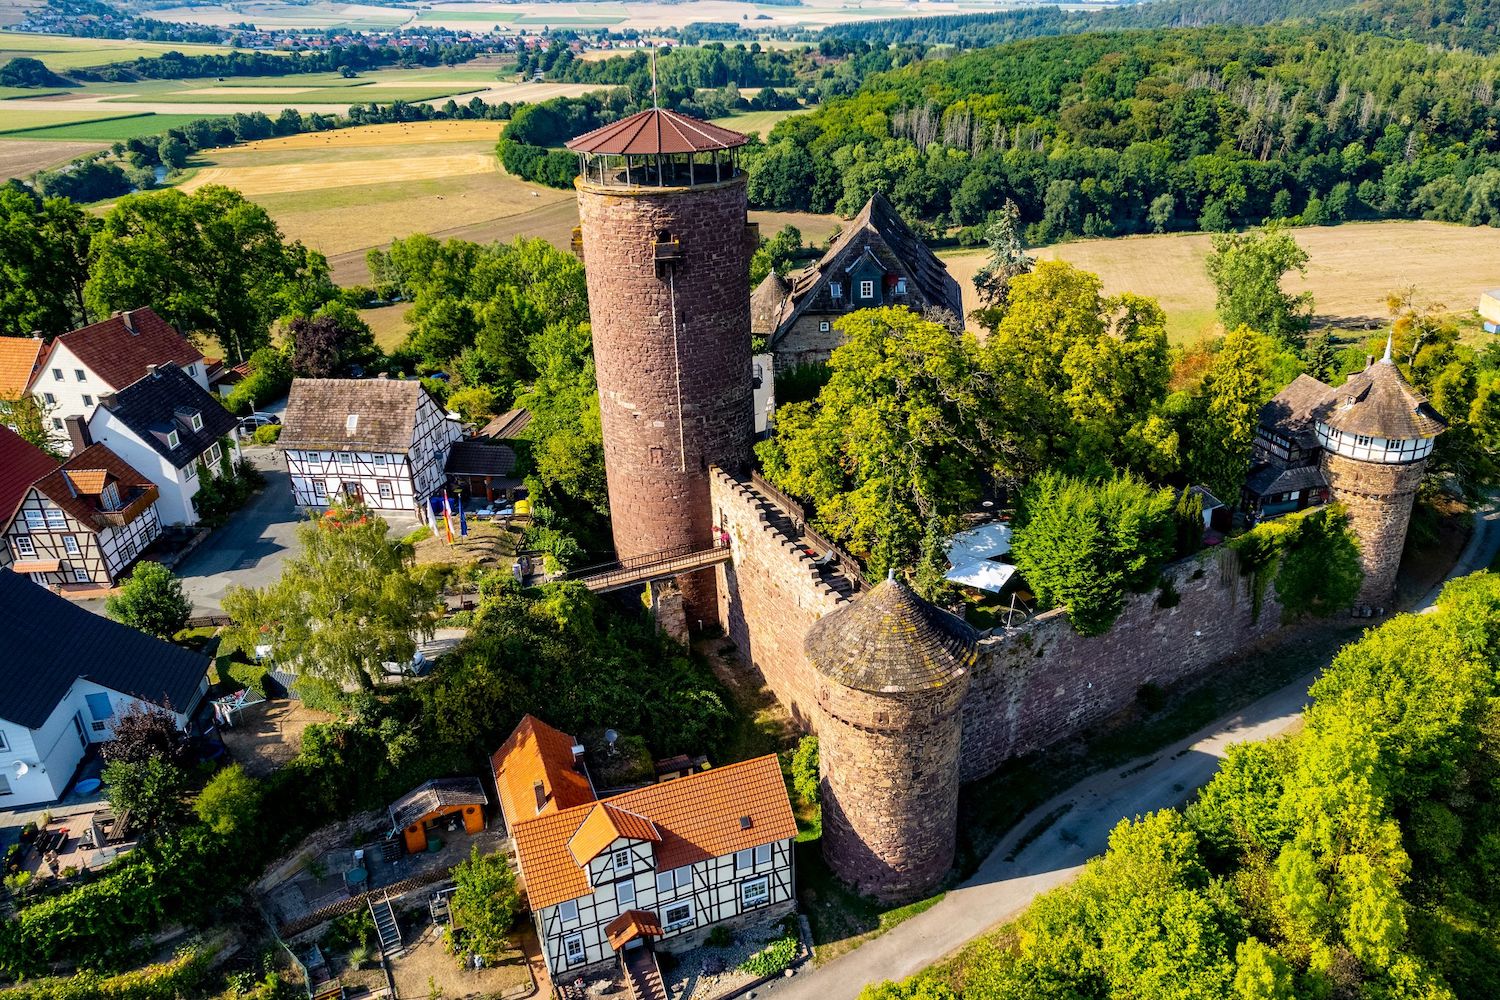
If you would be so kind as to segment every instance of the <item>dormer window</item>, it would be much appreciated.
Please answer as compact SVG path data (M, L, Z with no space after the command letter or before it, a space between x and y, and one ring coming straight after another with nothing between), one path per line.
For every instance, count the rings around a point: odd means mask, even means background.
M167 432L167 436L166 437L169 448L177 448L180 443L180 437L177 431L174 429Z
M193 431L201 431L204 425L201 412L194 411L190 419L190 425Z
M873 280L866 279L860 281L859 290L860 298L865 300L872 299L875 293L875 284Z
M829 285L830 296L836 301L841 299L843 294L842 283L838 281L832 281Z

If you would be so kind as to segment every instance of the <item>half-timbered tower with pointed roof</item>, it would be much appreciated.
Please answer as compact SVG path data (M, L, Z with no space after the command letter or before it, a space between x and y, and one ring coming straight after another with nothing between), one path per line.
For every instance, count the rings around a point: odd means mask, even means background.
M835 873L863 893L885 899L909 899L938 884L952 865L955 847L962 709L976 655L977 636L965 622L921 599L902 582L889 578L855 601L823 617L810 628L804 642L808 662L815 674L823 811L823 853Z
M576 185L581 223L579 245L586 267L613 538L617 554L625 561L665 551L703 549L712 544L708 467L739 469L748 465L753 434L748 267L756 238L747 221L746 178L736 159L746 136L672 112L653 108L569 141L581 161ZM718 604L711 570L680 577L689 620L715 621Z

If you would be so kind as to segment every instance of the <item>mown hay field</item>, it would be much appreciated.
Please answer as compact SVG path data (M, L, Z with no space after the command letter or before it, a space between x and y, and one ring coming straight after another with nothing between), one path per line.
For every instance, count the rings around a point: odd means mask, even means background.
M16 140L0 137L0 181L12 178L24 178L39 170L57 166L70 159L105 148L109 144L97 142L66 142L27 140Z
M212 152L215 157L238 156L276 151L337 150L356 148L400 147L419 144L458 142L487 142L493 145L498 139L505 123L497 121L470 120L466 121L410 122L375 125L302 134L261 140Z
M1312 291L1317 324L1344 328L1386 321L1386 300L1390 293L1412 288L1422 301L1434 302L1457 314L1474 311L1481 291L1500 286L1500 230L1423 221L1388 221L1293 229L1293 235L1310 256L1307 277L1292 276L1285 285L1290 292ZM1173 234L1079 241L1042 247L1033 252L1040 259L1061 259L1101 276L1106 294L1130 291L1156 298L1166 312L1169 337L1180 344L1217 332L1213 290L1204 266L1212 238L1206 234ZM971 278L984 261L983 252L943 253L944 261L964 292L966 312L979 306Z

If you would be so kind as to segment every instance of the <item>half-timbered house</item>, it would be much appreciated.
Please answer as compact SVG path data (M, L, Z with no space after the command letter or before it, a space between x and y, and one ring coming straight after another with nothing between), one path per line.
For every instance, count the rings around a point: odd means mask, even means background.
M179 728L187 729L209 686L207 673L210 661L204 654L158 639L94 613L13 573L0 572L0 636L4 636L4 655L0 655L0 809L60 799L90 746L113 739L115 722L137 702L168 710Z
M23 438L13 430L5 426L0 426L0 525L7 523L27 494L32 484L58 467L58 461ZM12 565L15 560L14 547L8 544L0 545L0 570Z
M119 392L147 375L153 366L177 365L190 380L208 389L207 365L200 351L149 307L116 313L102 321L62 334L53 340L31 380L31 391L41 404L57 450L67 452L73 447L64 423L69 416L83 416L87 421L103 396Z
M529 905L552 978L602 970L636 947L678 951L700 945L715 926L739 927L783 917L795 907L793 849L797 829L777 760L774 754L579 803L588 780L580 762L582 748L547 726L554 738L535 738L541 724L529 719L522 722L529 734L509 741L495 757L496 779Z
M335 496L357 499L372 510L396 512L428 520L427 502L445 483L444 469L452 446L462 435L461 427L416 380L372 379L294 379L277 445L285 454L296 504L311 508L326 507Z
M158 515L165 525L194 525L200 520L194 501L204 476L230 476L240 448L233 435L237 421L202 385L175 364L151 366L145 376L116 393L102 396L77 444L83 448L100 441L133 468L140 471L159 488Z
M960 288L941 260L917 236L882 195L877 193L831 244L821 260L786 279L772 271L751 295L751 333L767 337L777 373L805 364L826 362L843 337L833 326L840 317L859 309L898 305L941 319L956 330L962 327L963 306Z
M34 582L57 590L112 586L162 531L156 508L159 488L102 444L76 447L67 461L32 483L8 521L0 521L0 533L14 558L13 571L28 574ZM81 417L69 418L81 427Z

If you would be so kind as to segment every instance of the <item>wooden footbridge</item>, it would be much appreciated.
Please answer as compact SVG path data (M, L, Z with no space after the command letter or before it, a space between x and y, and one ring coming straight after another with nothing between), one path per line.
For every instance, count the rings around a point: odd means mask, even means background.
M717 541L709 547L688 545L584 568L569 572L563 579L579 582L595 593L604 593L700 570L730 561L731 553L727 544Z

